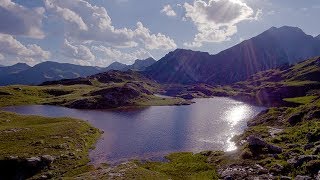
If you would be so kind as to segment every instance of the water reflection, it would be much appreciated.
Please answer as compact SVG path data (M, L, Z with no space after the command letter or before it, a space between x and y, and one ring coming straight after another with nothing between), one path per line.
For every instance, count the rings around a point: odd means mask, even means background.
M230 140L232 136L241 133L246 126L246 121L264 109L264 108L254 106L227 98L217 98L207 99L197 99L195 104L188 106L171 106L153 107L142 109L131 109L112 111L90 111L78 110L52 106L25 106L5 108L5 110L26 114L33 114L56 117L68 116L87 120L95 126L101 129L105 132L102 139L96 144L96 149L90 152L90 158L94 163L109 162L117 162L131 158L148 158L161 157L167 153L179 151L190 151L197 152L205 150L233 150L237 147Z
M255 113L253 109L252 110L253 107L245 103L241 102L236 102L233 106L229 107L227 111L225 113L225 117L228 122L230 126L230 133L227 140L227 147L226 151L233 151L237 149L237 148L234 142L231 141L232 137L233 137L237 134L234 133L237 132L236 130L240 124L242 124L255 115Z

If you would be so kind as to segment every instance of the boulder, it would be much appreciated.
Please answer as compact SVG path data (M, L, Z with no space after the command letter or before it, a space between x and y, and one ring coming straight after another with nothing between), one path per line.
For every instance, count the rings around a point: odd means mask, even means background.
M35 166L34 167L41 163L41 158L39 157L29 157L31 158L26 158L27 163L31 166Z
M318 156L314 155L300 155L300 156L293 158L292 158L287 161L288 163L289 164L295 167L298 167L305 163L306 163L312 160L317 160L318 158Z
M318 155L320 152L320 145L319 145L315 147L313 153L313 155Z
M44 163L48 164L51 164L55 159L56 158L50 155L43 155L42 157L41 155L41 159Z
M302 113L297 113L299 114L295 114L288 118L288 123L289 121L290 125L295 125L300 122L301 122L304 116L304 114Z
M194 98L191 94L184 94L186 95L181 95L180 97L187 100L190 100Z
M263 147L267 146L267 143L263 140L260 138L253 136L249 136L247 141L249 144L249 146L259 146Z
M297 176L296 176L294 180L311 180L312 178L308 176L305 176L299 175Z
M47 167L50 167L51 163L54 161L54 157L49 155L45 155L43 156L39 156L27 158L15 157L11 156L2 160L0 160L0 179L28 179L36 174L37 174Z
M320 170L320 160L314 160L310 161L305 165L307 170L308 170L309 173L314 175L318 173Z
M315 145L312 143L308 143L310 144L306 144L304 147L304 149L305 151L310 149L314 147Z
M253 136L249 136L247 142L248 140L249 147L252 152L258 152L262 150L263 148L267 148L268 152L271 153L277 154L282 153L283 149L279 147L268 143L262 139L258 137Z

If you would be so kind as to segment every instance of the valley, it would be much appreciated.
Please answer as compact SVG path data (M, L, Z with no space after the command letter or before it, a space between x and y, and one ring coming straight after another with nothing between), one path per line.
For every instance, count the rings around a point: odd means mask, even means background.
M299 28L284 26L279 28L273 27L255 37L244 41L215 55L204 52L182 49L176 49L157 61L152 58L137 60L131 66L116 62L106 67L85 66L54 62L43 62L32 67L23 63L0 67L0 137L2 144L0 148L0 179L60 179L199 179L320 179L320 60L319 37L314 37L306 34Z
M235 136L232 140L238 145L238 150L229 152L215 151L207 151L199 153L176 153L165 156L170 162L161 162L149 161L145 162L133 161L115 166L102 166L97 169L83 170L88 172L75 174L79 179L114 178L147 178L162 179L171 178L175 179L196 178L215 179L219 177L226 178L276 178L280 177L287 178L307 175L316 178L319 166L319 110L320 106L319 85L320 59L315 57L292 66L260 72L254 75L245 81L225 86L213 86L204 84L192 85L160 85L136 72L131 71L125 72L113 71L92 76L70 80L47 82L39 86L10 86L1 88L2 107L7 106L35 104L49 104L84 109L117 108L109 104L118 104L118 107L149 105L178 105L190 102L193 98L223 96L269 107L247 123L248 127L243 134ZM117 103L113 102L108 104L105 98L113 96L118 100L125 96L125 101ZM173 99L161 98L151 94L158 93L178 97ZM132 89L134 89L141 94L136 98L130 94ZM77 107L74 103L81 99L81 105L88 104L88 106ZM107 104L99 102L100 98ZM14 151L7 154L16 155ZM96 106L101 104L105 106Z

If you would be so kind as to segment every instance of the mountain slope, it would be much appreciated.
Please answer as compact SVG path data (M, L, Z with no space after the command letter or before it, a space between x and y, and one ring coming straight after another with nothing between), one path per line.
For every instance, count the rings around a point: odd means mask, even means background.
M31 68L30 66L24 63L17 63L17 64L10 66L5 66L1 67L0 65L0 77L6 76L12 74L16 74L20 72L28 69Z
M221 52L215 55L210 55L207 53L188 50L178 49L168 54L150 67L146 69L145 74L158 81L164 83L197 83L220 84L228 84L244 80L257 72L298 62L303 59L320 55L320 40L304 33L301 29L293 27L283 26L285 27L277 28L273 27L259 35Z
M247 97L247 99L252 99L262 105L269 106L281 106L285 104L291 104L290 98L300 98L298 97L310 98L314 97L319 99L320 93L320 57L316 57L299 63L295 65L289 67L285 69L273 69L265 71L260 72L252 76L245 81L239 82L232 85L232 89L238 92L238 97Z
M64 63L50 62L44 62L22 71L19 71L19 73L11 74L5 76L1 76L0 79L0 85L19 84L30 84L34 85L39 84L46 81L50 81L62 79L68 79L80 77L83 77L95 74L101 72L101 68L87 66L83 66Z

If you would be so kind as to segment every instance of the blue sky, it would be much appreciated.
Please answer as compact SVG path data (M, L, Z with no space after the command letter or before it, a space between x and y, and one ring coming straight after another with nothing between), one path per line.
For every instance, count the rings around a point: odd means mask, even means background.
M215 54L244 40L257 35L273 26L279 27L285 25L300 27L306 33L315 36L320 34L320 26L317 19L320 15L320 0L314 0L181 0L159 0L155 1L145 0L26 0L0 0L0 64L7 65L19 62L25 62L31 65L48 60L52 61L65 62L84 65L101 66L106 66L115 61L130 64L137 58L142 59L151 56L158 60L167 53L177 48L183 48L204 51Z

